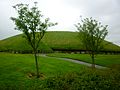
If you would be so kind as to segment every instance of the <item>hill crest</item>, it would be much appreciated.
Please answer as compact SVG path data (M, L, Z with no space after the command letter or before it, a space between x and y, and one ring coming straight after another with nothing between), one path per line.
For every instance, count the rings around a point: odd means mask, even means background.
M73 50L83 50L84 48L82 47L82 43L81 43L79 38L78 36L78 32L64 31L48 31L43 38L39 48L40 51L42 49L44 52L44 49L50 51L48 50L52 51L52 49L58 49ZM18 34L20 35L16 35L2 40L0 40L0 49L1 51L8 50L32 50L32 48L30 47L25 39L24 37L23 39L23 34ZM108 44L105 46L105 50L108 51L120 51L120 47L110 42L107 41L103 42Z

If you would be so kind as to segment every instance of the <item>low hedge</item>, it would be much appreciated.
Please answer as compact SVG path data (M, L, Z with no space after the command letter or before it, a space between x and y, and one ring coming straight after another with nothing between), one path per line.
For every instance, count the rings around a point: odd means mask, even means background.
M46 79L45 83L44 84L46 85L43 85L45 90L47 89L50 90L120 90L120 68L119 70L117 69L102 70L94 70L90 69L90 70L79 73L74 73L76 72L69 73L65 75L59 75L55 77L53 77Z

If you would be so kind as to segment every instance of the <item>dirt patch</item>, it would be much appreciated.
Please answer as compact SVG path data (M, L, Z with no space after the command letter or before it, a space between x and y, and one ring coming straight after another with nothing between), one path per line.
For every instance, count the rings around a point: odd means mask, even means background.
M30 79L32 79L37 78L37 74L32 72L28 72L30 73L27 73L27 77ZM40 73L38 78L41 79L45 79L45 75L42 73Z

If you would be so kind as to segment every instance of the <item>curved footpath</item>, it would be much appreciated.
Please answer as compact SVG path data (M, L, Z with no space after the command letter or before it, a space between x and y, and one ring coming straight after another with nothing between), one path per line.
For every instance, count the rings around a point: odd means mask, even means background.
M62 58L56 57L48 56L44 54L40 54L39 56L46 57L53 58L61 60L63 60L75 63L85 65L91 67L92 65L92 64L85 62L72 59L66 58ZM95 67L99 69L103 69L108 68L103 66L97 65L95 65Z

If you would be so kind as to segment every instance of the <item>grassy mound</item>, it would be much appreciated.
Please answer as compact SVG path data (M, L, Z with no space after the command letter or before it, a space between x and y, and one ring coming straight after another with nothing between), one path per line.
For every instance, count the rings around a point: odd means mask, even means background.
M76 50L84 50L84 47L83 49L82 44L79 37L78 36L78 32L70 32L58 31L54 31L52 32L47 32L44 38L43 39L44 44L45 43L50 47L54 49L60 49L73 50L71 49ZM110 42L106 41L103 42L104 48L104 50L107 51L120 51L120 47Z
M82 44L79 37L78 38L78 33L76 32L71 32L57 31L54 31L50 32L46 32L45 36L43 37L42 42L40 45L39 50L43 49L41 50L46 51L51 51L51 47L53 49L58 49L63 50L61 49L68 50L85 50L82 46ZM0 50L31 50L31 47L30 47L25 39L25 37L24 39L22 34L20 35L14 36L0 41ZM104 41L104 51L120 51L120 47L107 41Z
M0 50L3 51L17 51L15 52L19 51L18 52L22 51L24 54L25 52L28 53L32 51L32 48L31 47L21 33L20 35L18 35L5 39L1 41L0 42ZM39 52L52 52L52 49L42 42L40 42L40 44L38 48Z

